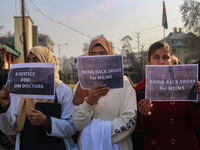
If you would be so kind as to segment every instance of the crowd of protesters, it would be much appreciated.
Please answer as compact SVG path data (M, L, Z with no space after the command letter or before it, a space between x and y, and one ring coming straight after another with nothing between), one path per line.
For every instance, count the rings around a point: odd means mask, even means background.
M80 82L77 83L73 93L69 87L60 81L58 71L57 60L53 53L48 48L41 46L35 46L28 51L27 58L27 63L55 63L55 99L50 99L26 98L19 96L10 95L9 89L6 84L8 72L3 69L4 59L0 52L0 133L0 143L2 148L10 149L21 150L52 150L56 149L63 150L76 150L80 149L85 150L152 150L200 150L198 142L199 138L198 136L200 128L200 81L195 82L194 89L198 96L197 101L174 101L169 99L168 101L152 101L145 98L146 77L138 84L134 86L131 80L125 76L123 78L123 88L111 89L105 84L97 85L88 90L82 88ZM172 54L172 50L166 42L161 41L157 41L150 46L148 52L147 65L181 65L181 61ZM88 56L107 55L113 55L112 45L105 38L97 38L91 42L88 51ZM36 106L40 105L42 109L38 110ZM47 112L42 112L44 108Z

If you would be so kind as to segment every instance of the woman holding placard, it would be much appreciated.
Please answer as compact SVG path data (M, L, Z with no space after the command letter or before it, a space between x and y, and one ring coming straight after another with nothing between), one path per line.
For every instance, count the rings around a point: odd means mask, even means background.
M57 66L57 62L56 58L50 50L45 47L41 46L36 46L31 49L28 53L27 61L33 63L55 63L55 99L44 99L28 98L24 98L13 96L9 97L9 89L5 86L0 92L1 113L0 116L0 128L4 133L11 134L17 134L15 150L45 150L43 149L53 150L57 149L62 150L69 150L76 147L71 137L75 132L71 116L73 108L73 104L72 102L73 96L70 88L66 85L59 81L59 76Z
M0 150L3 149L1 150L6 150L10 149L8 150L14 149L15 144L14 140L15 136L11 136L13 137L3 134L1 130L0 132ZM3 69L4 63L4 56L0 51L0 91L3 87L3 85L6 85L8 75L8 71Z
M130 150L133 148L130 134L134 131L136 123L136 114L137 108L135 91L131 85L127 78L124 78L124 87L116 89L110 89L105 85L98 85L94 87L90 90L85 90L81 88L80 83L77 84L75 90L75 95L73 101L75 105L72 116L73 116L74 124L76 130L82 132L80 136L78 142L81 149L93 149L97 150L106 149L112 149L112 147L115 149ZM112 55L113 53L112 47L110 43L106 39L102 38L97 38L91 42L88 53L89 56L96 55Z
M172 101L158 102L145 99L145 87L146 77L144 80L138 84L135 88L137 94L138 106L138 116L137 125L133 140L135 140L138 136L143 140L143 144L137 146L134 150L169 150L198 150L200 149L196 138L194 134L194 129L200 129L200 109L199 105L200 99L200 82L197 82L195 86L199 97L199 101L195 102L181 101ZM149 49L148 56L148 65L171 65L175 62L172 57L172 51L170 47L166 42L159 41L152 44ZM176 60L177 63L181 62Z

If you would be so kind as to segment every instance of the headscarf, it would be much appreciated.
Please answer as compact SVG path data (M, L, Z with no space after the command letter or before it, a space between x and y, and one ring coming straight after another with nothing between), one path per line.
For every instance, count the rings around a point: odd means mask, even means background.
M99 44L104 47L104 48L108 54L108 55L112 55L113 54L113 50L111 45L110 42L109 43L106 39L102 38L98 38L94 40L93 40L90 45L89 48L88 55L90 55L90 52L91 54L93 48L98 44ZM78 83L75 94L73 100L74 105L77 105L78 106L83 103L85 99L89 94L89 91L91 90L85 90L81 88L80 83Z
M2 68L4 64L4 58L2 53L0 51L0 91L2 89L3 85L5 85L7 81L8 74L7 70L5 70Z
M113 50L111 45L110 42L109 42L104 38L98 38L94 40L93 40L90 45L89 48L88 54L89 56L93 48L94 47L98 44L100 44L103 48L104 46L104 48L108 54L108 55L112 55L113 54Z
M175 65L182 64L182 63L176 56L172 55L172 64Z
M26 117L27 114L31 113L30 109L35 107L35 103L40 102L49 102L51 103L55 100L47 99L43 99L25 98L21 98L20 101L18 108L17 125L16 132L21 132L23 130ZM42 63L55 63L55 89L58 85L59 83L59 78L58 67L56 58L50 50L43 46L36 46L29 50L27 56L31 53L32 53L38 57Z

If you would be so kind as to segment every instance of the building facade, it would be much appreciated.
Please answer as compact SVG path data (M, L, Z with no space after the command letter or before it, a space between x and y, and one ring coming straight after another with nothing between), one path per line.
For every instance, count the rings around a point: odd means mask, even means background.
M12 64L15 64L16 60L16 58L20 56L20 52L13 48L5 44L1 43L0 44L0 52L3 54L4 58L4 62L3 69L8 70L10 70Z
M166 41L170 46L172 48L173 54L174 55L180 59L182 63L195 63L200 58L196 57L195 56L195 55L198 56L198 54L196 54L200 52L198 49L198 45L196 48L194 42L194 38L195 40L197 36L191 32L187 33L182 32L182 28L174 28L174 32L170 32L168 36L163 39L162 40L162 41ZM194 48L195 47L195 51Z
M49 38L51 37L45 34L38 34L38 43L39 41L38 45L41 45L46 47L53 52L54 52L54 48L53 50L54 44L51 38Z

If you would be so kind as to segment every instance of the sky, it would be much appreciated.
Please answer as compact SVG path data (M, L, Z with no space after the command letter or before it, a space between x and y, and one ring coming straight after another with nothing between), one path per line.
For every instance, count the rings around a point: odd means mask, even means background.
M90 43L91 37L103 34L107 40L113 42L114 50L116 54L119 54L122 44L120 41L123 37L129 35L133 40L131 44L135 52L138 52L136 33L140 33L140 44L143 44L147 50L151 44L158 40L160 40L164 37L163 33L162 20L163 0L25 0L26 13L38 27L38 33L41 33L49 35L55 44L54 49L54 53L59 58L58 45L67 43L67 45L60 46L60 53L61 57L65 55L67 57L75 57L83 54L83 43ZM21 16L21 0L0 0L0 26L5 27L0 30L0 36L5 35L9 32L14 33L14 16ZM187 32L182 21L182 17L180 11L180 6L185 1L181 0L165 0L166 11L168 23L168 28L165 32L165 36L172 32L174 27L183 27L183 32ZM55 22L57 22L63 23L61 24Z

